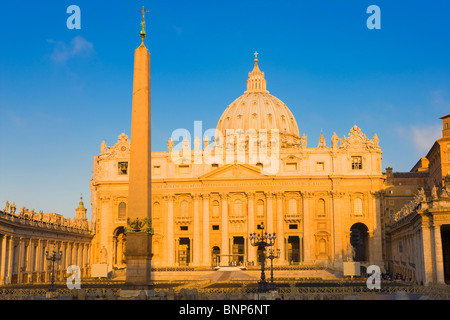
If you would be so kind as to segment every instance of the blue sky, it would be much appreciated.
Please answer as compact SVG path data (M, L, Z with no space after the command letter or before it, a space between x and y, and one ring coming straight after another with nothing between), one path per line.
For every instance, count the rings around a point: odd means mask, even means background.
M258 51L259 64L266 77L268 90L287 104L296 118L301 134L306 133L309 146L315 146L322 130L329 144L334 131L342 138L356 123L368 137L378 134L383 152L383 169L390 166L396 171L408 171L441 134L441 116L450 113L450 28L448 24L449 1L426 1L336 0L316 1L77 1L1 1L0 6L0 139L0 204L15 201L16 205L73 216L81 192L90 215L89 181L92 175L93 156L99 153L102 140L112 146L121 132L130 133L134 49L140 44L139 36L142 4L148 9L146 45L152 56L152 151L165 151L167 141L174 129L183 128L193 131L194 121L203 121L203 129L214 128L226 107L245 90L247 77L253 66L253 52ZM377 4L381 10L381 30L369 30L366 25L368 5ZM68 6L75 4L81 8L81 30L69 30L66 25Z

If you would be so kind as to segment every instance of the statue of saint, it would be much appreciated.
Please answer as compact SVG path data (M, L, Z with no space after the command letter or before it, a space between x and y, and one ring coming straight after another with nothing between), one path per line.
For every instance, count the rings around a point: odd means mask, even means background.
M107 151L107 147L105 141L103 140L101 144L101 152L102 154L106 152Z
M374 145L374 147L379 147L379 139L376 133L375 133L373 137Z
M13 204L11 206L11 211L10 212L11 214L15 214L16 210L16 206L14 201Z
M171 137L168 142L168 147L169 153L171 153L173 149L174 146L174 142Z
M301 142L302 148L307 148L307 137L304 133L301 139Z
M100 251L100 264L106 264L107 262L107 250L104 245Z
M4 213L8 213L9 208L10 206L9 201L6 201L6 205L4 211Z
M431 192L432 201L433 200L438 200L437 189L436 185L433 185Z

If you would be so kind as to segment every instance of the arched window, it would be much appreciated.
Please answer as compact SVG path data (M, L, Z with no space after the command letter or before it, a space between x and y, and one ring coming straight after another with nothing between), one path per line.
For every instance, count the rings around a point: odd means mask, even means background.
M297 207L297 199L293 198L290 198L288 204L289 209L288 211L289 215L296 215L298 214Z
M326 212L325 211L325 200L323 199L319 199L318 204L318 210L317 212L318 216L322 217L325 216Z
M184 200L180 202L180 216L184 217L188 217L189 215L189 205L188 201Z
M155 202L153 205L152 215L156 217L160 217L161 209L160 203L159 202Z
M234 202L234 215L237 216L242 216L242 201L240 199L236 199Z
M126 216L126 203L124 202L120 202L118 208L118 219L121 220L125 220Z
M264 216L264 201L260 199L258 200L257 201L257 216Z
M354 201L354 215L357 216L362 216L363 214L363 203L361 198L356 198Z
M212 217L215 218L219 218L219 212L220 214L219 207L219 203L216 199L214 202L213 200L212 207Z

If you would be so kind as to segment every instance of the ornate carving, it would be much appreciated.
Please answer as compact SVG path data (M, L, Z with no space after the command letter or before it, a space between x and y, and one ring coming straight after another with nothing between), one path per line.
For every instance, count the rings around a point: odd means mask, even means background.
M378 144L378 137L374 136L375 142L367 138L365 134L363 134L360 128L355 125L350 131L348 139L344 134L344 138L342 142L339 147L339 149L345 149L343 150L354 149L362 149L366 151L370 151L375 149L379 149Z
M142 219L137 218L133 220L132 221L129 217L127 220L127 225L125 228L125 233L136 233L143 232L148 233L153 235L154 231L152 227L152 220L146 217Z

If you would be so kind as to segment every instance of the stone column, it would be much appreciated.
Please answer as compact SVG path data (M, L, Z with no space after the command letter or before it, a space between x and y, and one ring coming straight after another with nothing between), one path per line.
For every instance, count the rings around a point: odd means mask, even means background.
M381 220L381 216L382 212L381 205L381 194L378 192L371 192L373 204L373 212L374 226L373 251L374 251L372 263L379 266L382 269L384 269L384 262L382 256L382 236L381 227L382 229Z
M192 250L193 258L193 266L200 266L200 257L202 252L202 248L200 230L200 220L201 212L200 202L201 198L199 194L195 194L193 198L193 242L191 246Z
M256 232L255 227L255 212L254 210L255 194L251 192L247 194L248 202L248 220L247 224L248 234L249 235L252 233ZM252 246L248 237L246 238L248 251L247 257L248 255L248 261L252 261L252 262L256 263L256 251L255 247Z
M229 262L229 258L227 255L229 254L229 250L228 227L228 194L222 193L224 194L221 194L222 205L221 220L221 254L224 254L224 256L221 256L221 265L223 266L227 266Z
M427 284L433 283L434 277L433 263L432 254L432 246L431 231L429 218L423 215L422 216L422 228L423 240L424 262L424 279L425 277L424 285L429 285Z
M276 218L277 222L276 243L277 243L276 248L280 249L280 256L277 260L277 264L281 264L279 265L285 264L286 260L285 259L285 253L284 232L284 227L283 206L283 199L284 197L282 192L278 192L280 193L277 193L277 209Z
M313 225L312 225L314 213L313 210L313 205L312 201L313 193L311 192L302 192L303 200L303 236L304 262L307 264L313 262L314 244L313 233Z
M168 195L170 196L167 196L168 203L167 204L167 235L166 239L167 253L166 264L169 266L174 266L175 264L175 254L174 249L175 251L174 240L174 196L172 195Z
M332 213L333 233L334 251L334 260L339 266L344 260L345 253L344 250L345 246L343 242L342 229L342 222L343 214L341 205L344 194L345 193L341 192L333 191L332 196L333 206Z
M434 236L435 250L436 272L436 279L437 283L441 284L445 284L444 275L444 268L442 244L441 232L440 228L442 227L440 225L435 223L434 226Z
M10 284L12 280L13 270L14 250L14 241L13 236L8 236L8 254L6 272L6 283Z
M210 266L211 265L210 242L210 236L209 203L209 198L210 198L209 194L203 194L203 242L202 247L203 251L202 258L202 265L206 266Z
M269 192L266 196L267 202L267 221L266 232L271 233L275 232L274 231L274 226L273 207L273 194Z
M6 250L7 236L3 234L4 235L0 235L0 241L1 239L0 246L0 285L4 283L5 276L6 258Z

